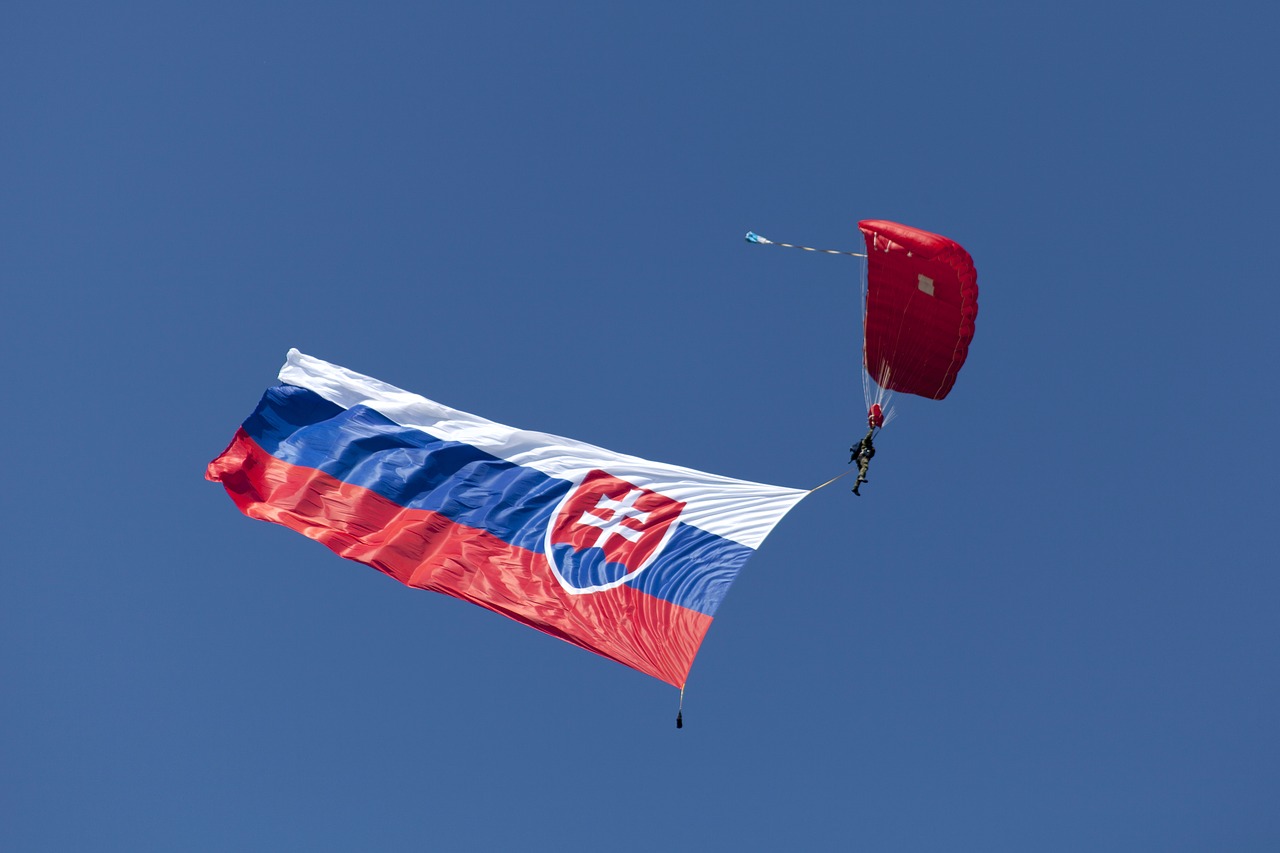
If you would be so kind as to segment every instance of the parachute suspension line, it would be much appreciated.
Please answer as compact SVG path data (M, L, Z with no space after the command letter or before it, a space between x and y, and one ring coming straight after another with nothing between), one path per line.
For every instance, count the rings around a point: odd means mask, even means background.
M878 425L883 427L893 420L897 412L896 407L892 405L893 392L888 389L890 378L888 365L884 365L880 375L874 378L864 369L862 378L863 382L864 398L869 412L875 407L881 407L884 422Z
M880 406L884 415L882 427L893 420L897 412L892 403L893 392L888 390L889 380L889 365L882 365L881 375L872 377L865 368L861 376L863 389L864 401L869 413L874 405ZM863 264L861 280L860 325L865 331L868 292L869 264ZM865 367L867 363L866 352L867 341L864 333L862 360Z
M681 686L680 690L678 711L676 719L676 728L679 729L683 727L682 712L683 702L685 687Z
M865 335L868 293L869 263L863 263L862 268L862 274L860 278L860 310L859 323L860 329L864 330L862 360L865 369L866 362L866 342ZM864 369L861 376L863 388L864 403L869 410L873 402L879 402L873 397L869 373Z
M763 245L770 245L798 249L811 252L866 258L866 254L847 251L815 248L786 243L772 241L754 233L749 231L744 237L747 242Z

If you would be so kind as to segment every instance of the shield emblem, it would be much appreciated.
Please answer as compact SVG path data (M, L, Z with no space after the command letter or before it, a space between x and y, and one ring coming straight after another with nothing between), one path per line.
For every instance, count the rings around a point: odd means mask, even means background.
M578 594L598 592L629 582L652 564L670 539L685 504L654 491L640 487L601 470L592 470L561 500L547 533L545 552L557 579L568 592Z

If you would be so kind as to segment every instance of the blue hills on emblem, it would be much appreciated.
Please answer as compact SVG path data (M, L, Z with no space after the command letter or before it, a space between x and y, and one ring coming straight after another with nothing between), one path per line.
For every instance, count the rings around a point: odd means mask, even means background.
M578 550L567 544L552 545L551 561L556 571L566 586L574 590L587 591L594 588L617 585L625 580L632 572L625 564L606 561L603 549L594 547L583 550Z

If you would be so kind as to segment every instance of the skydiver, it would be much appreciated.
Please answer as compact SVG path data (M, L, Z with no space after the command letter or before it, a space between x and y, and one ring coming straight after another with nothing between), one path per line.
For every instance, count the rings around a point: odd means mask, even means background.
M873 444L873 438L878 426L872 423L868 432L859 442L850 448L851 455L850 463L857 462L858 466L858 477L851 491L856 495L860 496L859 488L862 483L869 482L866 476L871 458L876 454Z
M860 496L859 488L861 484L868 481L866 475L870 460L875 454L873 439L877 430L883 427L886 421L886 416L880 403L871 404L868 413L868 422L869 430L866 436L857 444L850 448L851 456L849 463L858 462L859 470L859 475L852 490L854 494Z

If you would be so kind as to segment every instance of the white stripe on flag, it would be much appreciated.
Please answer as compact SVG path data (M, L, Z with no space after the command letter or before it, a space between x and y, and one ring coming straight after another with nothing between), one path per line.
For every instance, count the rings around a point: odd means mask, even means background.
M556 435L517 429L448 407L421 396L291 349L279 374L280 381L312 391L340 407L367 406L403 427L416 429L442 440L466 443L496 457L575 483L591 470L599 469L687 504L680 521L756 549L782 517L810 492L731 478L618 453Z

